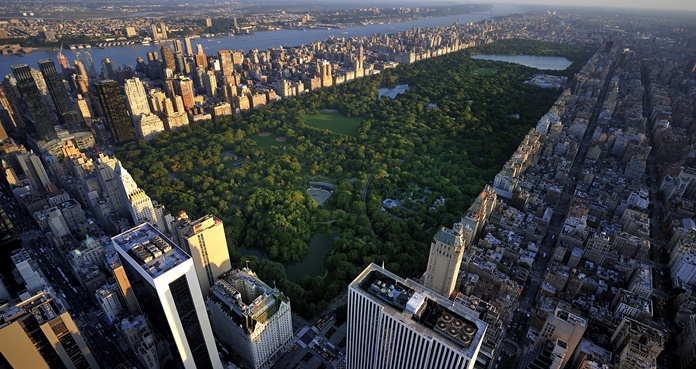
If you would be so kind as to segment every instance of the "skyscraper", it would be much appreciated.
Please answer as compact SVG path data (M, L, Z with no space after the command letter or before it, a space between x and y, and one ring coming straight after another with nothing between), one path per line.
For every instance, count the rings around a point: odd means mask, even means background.
M203 84L205 88L206 92L207 95L215 97L217 94L217 79L214 70L208 70L203 76Z
M126 307L130 313L134 313L140 310L139 309L135 293L132 288L120 259L116 253L112 252L106 256L106 263L110 268L122 297Z
M63 123L67 125L69 130L76 131L81 129L78 115L75 109L63 82L63 78L58 72L52 59L46 59L38 62L42 74L46 83L57 112Z
M182 44L180 39L175 39L172 41L174 52L175 53L181 53L183 52L182 48Z
M465 230L461 223L455 223L452 229L443 228L436 233L431 244L427 268L425 274L425 278L424 285L434 291L447 298L451 295L456 283L462 258L466 247L464 239Z
M147 141L151 140L159 133L164 131L165 127L163 121L157 115L150 113L146 114L142 114L135 119L135 127L136 135L139 139L143 139Z
M192 259L149 223L144 223L112 238L112 242L116 251L121 259L140 306L150 319L154 333L168 343L173 361L170 366L177 367L182 366L188 369L201 369L222 368L200 287L198 284Z
M167 46L163 45L160 50L162 55L163 67L165 69L169 69L173 72L176 68L173 50Z
M16 85L16 79L11 75L7 75L3 80L0 89L0 104L4 110L5 114L2 118L5 128L9 132L13 132L17 130L23 131L26 127L26 123L22 114L19 103L20 93Z
M24 121L19 111L18 105L12 92L6 92L5 87L0 85L0 120L5 131L11 133L20 130L24 128Z
M176 93L181 97L183 102L184 108L188 110L194 106L195 90L194 92L193 82L190 78L186 77L180 77L174 81L174 88ZM170 97L173 99L175 97Z
M187 56L189 55L193 55L193 50L191 42L191 38L187 36L187 37L184 38L185 49L184 51Z
M127 170L118 162L114 169L114 174L119 187L119 191L122 199L128 209L133 221L136 226L143 223L149 222L157 226L161 231L165 229L162 220L158 217L151 200L143 190L139 188Z
M31 152L26 152L16 156L18 162L32 187L34 191L45 189L50 184L50 180L41 160L40 157Z
M292 341L293 334L290 301L278 289L272 288L258 278L251 270L245 268L241 270L235 270L225 274L215 282L206 301L214 332L240 356L246 367L254 369L266 368L272 366L274 356L280 351L288 348Z
M204 297L208 296L208 291L218 277L225 272L231 269L231 265L224 227L222 220L212 215L207 215L199 219L190 223L183 235L183 243L182 248L192 256L198 278Z
M116 79L117 77L117 68L115 64L108 58L104 58L103 60L102 58L102 78L107 79Z
M69 314L61 305L48 294L42 291L12 306L4 306L0 311L3 321L0 331L0 356L9 368L24 368L41 369L64 368L95 369L99 367L80 332Z
M151 113L146 93L143 84L138 77L125 80L124 86L123 86L126 99L133 122L135 123L137 117L138 117L142 114L147 114Z
M232 56L232 52L229 50L218 50L218 58L220 65L221 75L224 76L231 75L234 70L234 68Z
M120 321L117 326L133 351L138 357L143 365L148 369L156 369L160 368L158 360L155 339L147 324L146 320L143 315L132 315Z
M565 366L581 339L587 327L587 320L560 307L557 307L553 314L549 315L542 329L540 336L547 338L552 342L559 340L563 341L566 345L567 354L564 357L561 363L561 367Z
M447 368L473 368L480 350L487 327L486 323L468 314L450 301L411 280L406 280L372 263L349 285L348 302L346 357L346 366L351 369L396 368L430 369Z
M41 93L33 76L29 67L25 64L21 65L12 66L13 72L17 80L17 85L26 102L34 129L40 140L50 140L58 137L54 127L55 123L51 118L49 108L46 106Z
M119 160L100 153L97 158L95 172L101 188L101 196L106 199L113 214L119 217L127 215L128 211L122 198L121 197L118 182L114 170Z
M119 144L134 140L135 136L125 99L120 87L116 81L112 80L106 80L95 84L100 104L115 142Z

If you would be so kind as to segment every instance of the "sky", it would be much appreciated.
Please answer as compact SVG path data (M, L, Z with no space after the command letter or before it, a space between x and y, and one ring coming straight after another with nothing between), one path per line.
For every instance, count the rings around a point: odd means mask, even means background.
M684 10L696 12L696 0L505 0L503 1L494 1L499 3L522 4L543 4L569 6L598 7L612 7L621 8L644 9ZM460 1L463 2L469 2L476 3L476 1ZM487 2L483 0L482 3Z
M537 4L567 6L596 7L624 8L635 9L652 9L675 10L684 10L696 12L696 0L356 0L352 2L357 6L366 6L366 4L373 6L393 6L399 3L406 5L416 6L441 5L444 3L460 3L483 4L491 3L510 4ZM295 0L293 1L312 2L333 2L336 0Z

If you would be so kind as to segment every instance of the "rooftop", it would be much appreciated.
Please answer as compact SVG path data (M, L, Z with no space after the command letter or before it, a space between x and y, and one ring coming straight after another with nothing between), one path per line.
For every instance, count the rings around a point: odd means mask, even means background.
M117 249L121 249L127 253L135 262L153 278L157 277L177 266L190 258L189 256L158 230L149 223L144 223L114 237L113 236L112 241Z
M403 314L402 321L424 334L435 333L447 342L472 355L479 345L487 328L487 323L466 313L463 309L453 302L427 289L423 286L409 279L405 280L390 272L374 264L372 264L351 283L352 288L361 290L378 302L394 310L392 315Z
M240 270L232 270L222 275L210 289L209 299L223 306L235 315L234 319L250 333L254 331L257 322L264 323L276 313L281 303L288 301L278 289L272 288L259 279L251 270L244 268ZM247 319L242 317L252 318Z

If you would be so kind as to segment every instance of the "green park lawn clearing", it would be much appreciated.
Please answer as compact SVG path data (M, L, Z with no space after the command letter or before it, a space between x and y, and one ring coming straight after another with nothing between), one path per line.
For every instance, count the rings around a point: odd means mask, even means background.
M282 142L278 142L276 139L279 137L275 134L266 132L262 132L251 136L251 139L255 141L259 146L266 148L272 146L277 146L282 144Z
M358 128L362 120L360 117L347 117L339 112L323 110L316 114L306 114L305 118L307 125L316 128L329 130L334 133L343 134L351 136L355 136L358 132Z

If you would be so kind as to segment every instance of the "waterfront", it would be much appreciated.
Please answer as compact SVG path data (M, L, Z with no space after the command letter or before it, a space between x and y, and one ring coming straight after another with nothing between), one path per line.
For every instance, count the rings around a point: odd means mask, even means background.
M564 70L573 63L565 57L553 56L515 55L495 55L479 54L471 57L475 59L497 61L507 62L519 64L542 70Z
M337 37L357 37L370 36L374 34L388 34L411 29L415 27L428 28L453 24L458 21L462 23L477 22L490 17L490 13L483 14L465 14L442 17L424 18L419 20L407 22L350 27L341 29L287 30L260 32L256 34L230 37L200 38L192 40L192 45L201 44L208 55L215 55L218 50L246 50L255 49L264 50L274 47L288 47L297 46L323 40L332 36ZM89 51L96 67L97 71L101 71L101 59L108 58L119 67L124 64L134 66L138 57L146 58L148 52L159 51L162 45L172 46L170 41L169 43L144 45L139 44L101 49L96 47L89 49L74 50L64 49L63 53L71 63L77 59L77 52ZM0 56L0 71L3 75L11 73L11 65L26 64L33 68L38 68L37 61L45 59L57 60L58 49L54 51L35 51L24 56L10 55ZM509 14L523 12L519 8L507 6L495 6L492 16L501 16Z

